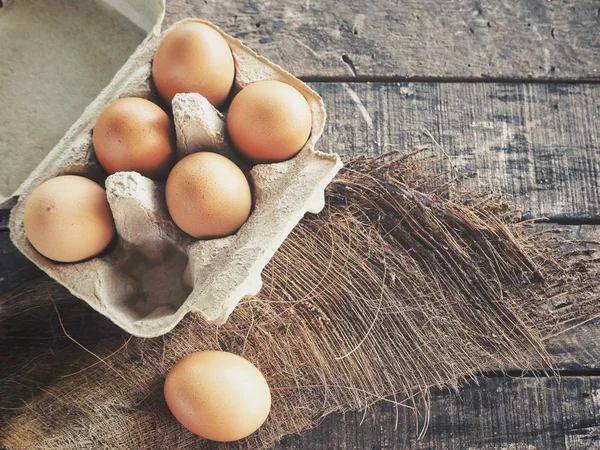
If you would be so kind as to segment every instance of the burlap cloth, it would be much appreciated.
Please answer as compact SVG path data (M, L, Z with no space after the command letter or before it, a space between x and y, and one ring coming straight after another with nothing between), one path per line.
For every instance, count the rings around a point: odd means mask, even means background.
M258 296L243 300L224 327L210 326L191 314L168 335L153 339L131 338L47 278L28 282L0 300L0 427L0 445L12 449L76 449L267 448L283 436L315 426L323 416L335 411L362 409L382 399L415 408L415 414L425 417L427 390L433 386L457 386L461 379L504 367L551 370L542 338L600 312L596 266L574 241L566 245L559 230L544 230L516 221L516 216L497 196L461 191L456 181L429 172L429 159L421 155L372 159L361 158L346 161L346 167L327 190L327 206L319 216L308 215L285 242L264 272L264 287ZM168 411L162 395L163 378L173 363L188 353L208 349L221 349L240 354L257 365L267 378L273 393L272 413L264 426L247 440L228 445L209 443L181 428Z

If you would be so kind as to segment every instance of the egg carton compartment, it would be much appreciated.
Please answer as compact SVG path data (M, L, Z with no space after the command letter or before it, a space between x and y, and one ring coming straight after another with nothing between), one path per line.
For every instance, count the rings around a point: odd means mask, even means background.
M88 107L80 118L21 186L21 197L12 211L10 223L11 239L26 256L53 278L129 333L142 337L154 337L169 332L190 310L199 313L208 321L222 325L243 297L257 293L262 285L261 272L277 249L306 212L317 213L324 207L324 189L342 166L339 156L315 151L315 145L322 133L325 121L325 110L321 98L306 85L276 65L261 57L208 22L197 19L184 19L159 36L158 29L146 38L110 83ZM92 145L92 132L96 119L111 102L124 97L144 97L158 102L151 78L152 59L161 38L180 23L196 21L213 27L227 40L234 57L236 73L231 97L250 83L263 80L278 80L293 86L306 97L312 112L312 133L299 154L285 162L252 166L240 158L230 143L226 129L226 117L199 94L178 94L171 104L177 139L177 159L198 151L212 151L231 158L249 177L253 190L253 209L249 218L236 234L220 239L196 240L179 229L170 218L166 207L163 183L153 181L135 172L120 172L107 177L97 162ZM48 179L65 174L82 175L104 184L117 231L117 241L100 256L74 264L56 263L39 254L26 239L23 223L24 206L33 189Z

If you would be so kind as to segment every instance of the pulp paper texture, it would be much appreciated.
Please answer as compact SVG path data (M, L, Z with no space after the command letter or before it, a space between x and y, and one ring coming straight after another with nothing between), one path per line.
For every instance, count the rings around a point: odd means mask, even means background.
M177 137L177 158L199 151L214 151L228 156L248 173L253 188L254 204L251 216L235 235L220 239L195 240L177 228L170 218L164 201L164 183L157 183L134 172L121 172L106 178L94 155L91 136L96 119L111 101L130 96L156 99L151 78L152 58L161 39L156 28L47 157L34 171L22 186L21 198L13 210L10 223L11 239L25 255L56 280L125 330L137 336L150 337L162 335L170 330L190 311L197 312L208 321L219 324L224 322L243 297L257 293L262 284L261 272L280 245L306 212L318 212L324 207L324 189L342 166L338 155L320 153L314 149L325 124L325 110L321 98L308 86L214 27L228 42L234 57L236 73L233 91L237 92L250 83L261 80L280 80L293 86L305 96L312 111L312 133L300 153L289 161L273 164L260 164L251 168L237 157L226 134L226 117L199 94L178 94L171 104ZM75 264L58 264L43 257L31 246L24 233L23 222L24 206L32 190L47 179L64 173L80 174L105 184L118 235L117 246L99 257Z
M139 26L151 28L164 11L161 0L146 1L136 0L113 2L121 6L121 13L107 3L97 0L16 0L0 8L0 204L12 195L31 172L43 159L81 114L85 108L107 84L144 38L149 30L142 30ZM136 11L136 15L125 16L128 7ZM138 3L146 3L142 8Z

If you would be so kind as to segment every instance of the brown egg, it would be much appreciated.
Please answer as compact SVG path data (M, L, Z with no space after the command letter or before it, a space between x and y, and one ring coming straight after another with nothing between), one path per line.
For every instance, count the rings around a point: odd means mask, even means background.
M195 22L189 22L177 26L164 37L157 50L154 58L152 70L154 82L159 93L164 100L170 103L177 93L201 93L213 106L217 107L225 101L233 85L235 69L232 53L225 39L214 29L207 25Z
M249 160L258 163L269 163L283 161L291 158L301 150L310 135L312 118L310 108L307 101L301 93L290 85L276 81L261 81L249 85L240 92L233 100L230 106L227 117L227 125L229 134L234 144L241 154Z
M95 256L104 250L114 237L115 231L114 223L104 189L89 179L79 176L67 175L57 177L44 182L33 191L27 200L24 211L24 223L25 233L32 246L45 257L60 262L75 262Z
M252 199L250 187L244 173L231 161L225 157L215 153L202 152L190 155L178 162L169 175L166 185L166 200L168 209L174 222L184 231L194 237L202 239L207 239L227 236L236 232L249 217L252 205Z
M124 98L111 103L102 113L97 120L93 132L93 144L96 156L102 167L110 174L122 171L135 171L150 178L159 179L166 177L173 163L174 153L174 129L169 117L160 107L148 100L140 98Z
M185 428L200 436L214 441L227 442L241 439L255 432L265 421L270 411L271 399L269 387L264 377L254 365L242 357L227 352L215 351L205 351L189 355L176 363L167 375L164 386L164 393L167 404L174 416Z

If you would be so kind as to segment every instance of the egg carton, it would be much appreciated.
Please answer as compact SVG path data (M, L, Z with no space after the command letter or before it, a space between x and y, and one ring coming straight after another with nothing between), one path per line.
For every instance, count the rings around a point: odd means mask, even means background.
M49 275L126 331L139 337L155 337L168 332L190 311L198 313L208 322L223 324L243 297L258 293L262 285L261 272L275 252L306 212L317 213L324 207L324 190L342 166L339 156L316 151L314 147L322 133L326 116L323 102L319 95L287 72L254 52L210 23L199 19L184 19L171 27L187 22L198 22L213 27L226 39L233 53L236 72L232 95L250 83L262 80L278 80L293 86L306 97L312 112L312 133L299 154L290 160L279 163L248 166L238 157L227 136L225 116L199 94L179 94L173 99L172 108L176 132L178 158L200 151L213 151L229 157L248 173L253 189L253 211L246 223L232 236L210 240L196 240L179 229L170 218L166 207L163 183L153 181L135 172L120 172L106 178L95 157L92 145L92 130L98 116L112 101L125 97L158 98L151 78L152 59L163 36L158 25L61 140L21 186L21 197L12 212L10 222L11 239L20 251ZM44 257L33 248L26 237L23 224L24 207L31 192L46 179L65 174L78 174L105 184L109 204L114 217L118 240L99 257L73 264L56 263Z

